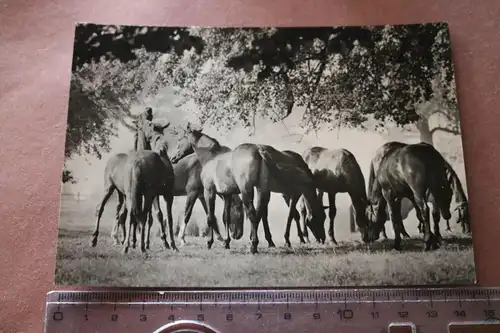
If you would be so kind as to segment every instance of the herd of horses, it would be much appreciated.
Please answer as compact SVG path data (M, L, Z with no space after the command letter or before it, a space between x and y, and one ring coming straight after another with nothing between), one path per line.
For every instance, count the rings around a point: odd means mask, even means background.
M269 227L268 208L271 192L281 194L288 208L285 236L286 245L290 246L289 236L292 220L296 223L298 236L301 243L309 242L309 230L318 243L326 242L325 221L328 208L329 226L328 235L333 243L337 243L334 233L334 221L336 214L335 198L337 193L348 193L352 202L350 209L352 233L358 230L364 243L372 243L379 239L381 232L386 239L385 222L391 220L395 234L394 249L401 250L401 236L409 237L402 222L411 208L415 209L419 224L419 230L424 236L424 250L437 249L442 239L439 227L441 216L445 219L449 230L451 202L454 196L458 219L464 233L470 233L470 222L467 199L461 183L452 167L433 146L425 143L411 144L388 142L378 149L371 162L367 191L364 177L354 155L345 149L310 148L301 154L288 150L280 151L268 145L244 143L232 149L222 145L215 139L188 125L171 158L167 155L168 145L164 131L169 125L153 122L152 108L148 108L137 117L134 150L112 156L107 162L104 175L105 195L98 206L96 224L91 243L95 248L98 238L100 220L106 203L114 192L118 192L118 202L112 236L116 244L122 244L124 253L128 252L132 236L132 247L136 248L138 228L140 233L140 246L143 253L149 248L151 227L155 216L160 225L161 238L165 247L177 251L173 231L172 205L174 196L186 196L184 219L177 238L184 246L186 226L190 219L195 202L199 200L207 214L208 238L207 246L210 250L214 242L214 234L229 250L231 238L240 239L243 235L244 216L251 222L251 253L257 253L259 224L262 219L265 237L269 247L275 247ZM224 205L222 217L226 234L221 235L215 215L216 197L223 199ZM167 240L165 224L159 202L160 196L165 199L170 245ZM432 203L433 232L430 227L430 211L428 203ZM323 194L328 193L328 206L323 206ZM258 199L254 206L254 193ZM123 240L118 236L121 229Z

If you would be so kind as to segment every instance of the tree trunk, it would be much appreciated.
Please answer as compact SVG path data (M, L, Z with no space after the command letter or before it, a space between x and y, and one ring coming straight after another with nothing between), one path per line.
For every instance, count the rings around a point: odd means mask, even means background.
M433 134L430 129L429 125L429 121L427 118L423 118L415 124L420 133L420 141L423 142L433 145L434 145L433 138Z

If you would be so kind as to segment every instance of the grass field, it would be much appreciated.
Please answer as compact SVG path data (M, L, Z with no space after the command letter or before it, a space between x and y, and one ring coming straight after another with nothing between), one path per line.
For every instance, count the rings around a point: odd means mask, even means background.
M270 211L270 224L276 248L268 248L261 226L259 232L260 242L258 255L251 255L249 251L249 230L246 224L243 239L231 241L231 250L225 250L218 241L211 250L206 250L206 238L190 236L186 237L188 245L180 248L178 253L163 249L154 227L149 258L144 258L141 254L139 248L131 249L127 255L122 254L122 247L113 245L110 236L116 204L110 200L103 216L98 244L94 249L89 245L94 225L95 202L79 201L65 197L62 202L56 272L56 283L62 285L83 285L181 287L235 287L336 286L403 285L474 283L475 272L471 238L461 234L459 226L452 224L453 232L442 231L444 243L438 251L422 252L422 241L416 230L416 222L413 213L404 223L413 239L403 241L403 252L392 251L392 228L387 224L389 240L378 242L369 246L361 243L359 234L352 234L348 231L347 210L339 208L335 229L339 245L299 244L294 225L291 234L292 249L285 248L283 239L284 227L284 203L276 203ZM195 207L195 213L189 230L192 235L197 222L203 225L204 219L200 207ZM175 203L174 215L179 216L183 207L181 199ZM270 202L280 202L275 197Z

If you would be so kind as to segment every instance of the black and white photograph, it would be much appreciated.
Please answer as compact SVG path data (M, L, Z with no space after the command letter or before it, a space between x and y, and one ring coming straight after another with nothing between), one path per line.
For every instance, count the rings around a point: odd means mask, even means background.
M75 27L62 184L55 281L59 285L126 287L329 287L474 284L476 279L463 146L450 34L447 22L434 22L409 25L241 28L104 25L79 22Z

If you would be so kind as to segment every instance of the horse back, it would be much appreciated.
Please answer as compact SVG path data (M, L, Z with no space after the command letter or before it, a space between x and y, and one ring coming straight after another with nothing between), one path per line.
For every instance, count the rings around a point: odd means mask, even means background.
M123 193L125 187L125 183L127 171L127 162L130 157L134 156L134 152L128 154L122 153L116 154L109 158L107 162L105 167L104 178L104 184L106 188L113 186L119 191Z
M382 159L379 166L379 171L377 174L377 179L381 186L386 188L390 188L401 196L407 196L410 191L417 191L424 197L429 189L432 192L437 191L446 186L446 169L443 156L432 146L427 144L411 144L390 150Z
M144 194L148 194L153 197L159 195L167 194L173 190L174 180L174 173L172 164L168 160L164 159L158 154L152 151L140 151L132 158L128 159L128 174L127 172L128 180L128 192L132 194L136 193L139 191Z
M188 191L197 190L202 190L203 187L200 176L202 168L201 164L196 155L193 153L181 159L175 164L173 165L174 177L174 195L185 195Z

